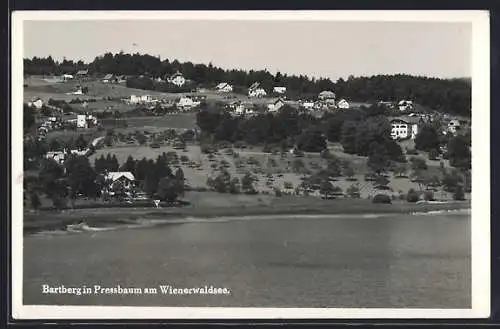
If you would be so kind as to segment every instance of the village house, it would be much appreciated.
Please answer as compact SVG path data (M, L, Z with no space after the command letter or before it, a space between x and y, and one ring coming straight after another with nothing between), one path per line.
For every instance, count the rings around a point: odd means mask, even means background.
M228 109L231 115L238 116L246 116L255 114L255 112L253 108L254 104L252 103L246 102L236 101L230 104L229 103Z
M330 91L323 91L319 93L318 98L318 99L323 101L330 100L335 100L336 96L334 92Z
M215 87L216 91L221 92L232 92L233 90L233 86L228 83L224 82L220 83Z
M421 119L417 117L402 116L400 117L395 117L390 120L391 128L391 137L396 140L399 139L405 139L409 138L414 140L419 130L418 129L421 122Z
M59 163L59 164L63 164L65 160L65 157L66 155L64 151L50 151L46 153L45 157L48 159L52 159Z
M309 111L314 109L315 103L312 101L302 101L301 100L300 105L303 107L307 110L309 110Z
M63 77L63 81L71 80L74 79L74 76L70 74L64 74Z
M181 97L177 103L176 102L176 107L182 110L187 110L191 109L200 105L200 102L198 101L193 100L193 98L189 97Z
M77 114L77 121L76 119L77 128L81 128L86 129L90 127L97 126L98 122L98 118L92 115L79 114L78 116Z
M273 92L277 94L285 94L287 90L286 87L280 86L276 86L273 88Z
M459 130L460 130L461 126L461 124L459 120L453 119L448 122L446 132L456 135Z
M248 96L251 97L255 97L259 98L267 95L266 91L262 88L261 89L260 84L259 82L255 82L249 87L248 92Z
M412 111L414 108L413 102L411 101L406 100L402 100L398 103L398 107L399 111Z
M183 75L179 72L176 73L169 77L168 82L173 84L179 87L182 87L186 82L186 80Z
M88 69L84 70L79 70L76 74L77 77L82 78L87 76L88 74Z
M348 109L350 108L350 104L344 99L342 99L337 103L337 107L340 109Z
M138 96L134 95L130 95L130 97L127 101L128 103L133 104L148 103L153 102L152 96L150 95L142 95Z
M29 101L28 106L33 107L37 109L41 109L42 108L44 104L42 100L43 99L38 98L34 98L30 103Z
M278 112L285 104L284 100L280 98L277 99L277 100L272 103L268 104L268 111L271 112Z
M125 83L126 81L126 79L124 75L118 75L120 76L116 76L115 79L115 83Z
M104 178L107 183L107 187L103 192L113 195L118 191L121 190L127 193L131 191L136 185L135 177L132 173L127 171L121 172L109 172L105 173Z
M107 74L103 77L102 82L105 83L109 83L114 81L114 75L112 74Z

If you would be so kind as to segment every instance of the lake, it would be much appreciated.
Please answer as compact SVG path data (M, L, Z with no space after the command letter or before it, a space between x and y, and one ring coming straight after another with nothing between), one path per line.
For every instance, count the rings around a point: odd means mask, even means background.
M108 231L24 236L24 304L142 306L294 307L405 308L471 308L471 262L470 213L447 214L375 216L300 216L290 217L262 216L253 219L206 221L173 224L135 229L120 229ZM114 294L42 294L43 284L53 287L93 287L97 285L108 287L157 288L158 293L126 295ZM214 287L227 289L227 295L173 295L160 293L159 285L168 285L174 288Z

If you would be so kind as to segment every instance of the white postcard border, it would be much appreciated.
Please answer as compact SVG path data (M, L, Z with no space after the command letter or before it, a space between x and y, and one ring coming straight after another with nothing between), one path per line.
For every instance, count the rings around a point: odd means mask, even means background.
M274 11L270 12L254 11L189 11L166 12L94 11L17 11L12 14L12 71L11 148L12 182L11 189L12 221L11 225L12 243L12 316L16 319L237 319L242 318L287 319L337 318L341 319L424 318L482 318L490 316L490 146L489 120L490 106L490 78L489 14L485 11ZM472 258L472 309L378 309L264 308L209 308L187 307L115 307L93 306L28 306L22 304L23 286L23 195L22 126L23 74L23 21L28 20L148 20L152 19L205 20L289 20L306 21L310 20L331 21L383 21L400 22L407 21L430 22L469 22L473 25L472 56L472 159L472 217L471 224Z

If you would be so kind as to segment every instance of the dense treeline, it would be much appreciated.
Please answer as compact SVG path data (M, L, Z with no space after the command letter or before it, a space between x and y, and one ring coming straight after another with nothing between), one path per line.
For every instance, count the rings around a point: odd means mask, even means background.
M117 54L106 53L105 55L95 58L93 62L87 64L65 60L60 63L55 61L51 57L43 58L24 59L25 74L51 74L74 73L81 68L88 68L91 74L105 74L109 73L133 76L145 75L163 78L176 72L181 72L185 78L194 81L199 86L211 87L220 82L228 82L238 86L248 86L255 82L260 82L262 87L268 90L277 85L287 87L288 97L314 97L323 90L332 90L336 92L337 96L360 102L387 101L398 101L402 99L409 99L428 107L450 113L462 115L470 115L471 105L471 89L470 80L462 79L443 79L411 76L402 74L394 75L380 75L368 77L355 77L351 76L346 80L341 78L334 82L329 79L315 79L302 75L298 76L283 74L279 72L273 75L266 70L226 70L213 66L210 62L209 65L165 60L150 55L130 54L121 53ZM143 89L153 89L154 85L148 86L149 82L143 81Z

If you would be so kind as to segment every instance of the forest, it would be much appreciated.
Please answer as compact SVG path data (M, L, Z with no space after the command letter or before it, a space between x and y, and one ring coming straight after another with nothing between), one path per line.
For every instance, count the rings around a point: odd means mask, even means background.
M262 87L269 91L274 86L283 86L287 88L287 98L315 98L320 91L331 90L335 92L338 98L345 98L351 101L361 102L396 101L407 99L426 107L447 113L465 116L471 116L471 80L466 78L446 79L402 74L390 75L378 75L367 77L358 77L350 76L346 79L340 78L335 82L327 78L314 78L303 75L291 75L279 72L273 74L266 70L226 70L211 64L197 64L190 62L171 61L146 54L126 54L122 52L116 54L108 53L97 57L90 63L65 59L61 62L55 61L52 57L24 59L24 70L26 75L59 75L67 73L75 73L80 69L89 69L89 74L96 75L113 74L130 76L131 79L142 75L154 78L159 77L164 78L176 72L181 72L185 78L200 87L212 87L221 82L228 82L234 85L236 90L243 90L255 82L260 82ZM142 81L145 89L149 85L153 88L147 81ZM131 84L138 84L137 79Z

